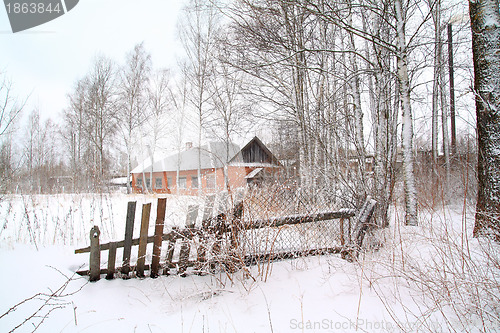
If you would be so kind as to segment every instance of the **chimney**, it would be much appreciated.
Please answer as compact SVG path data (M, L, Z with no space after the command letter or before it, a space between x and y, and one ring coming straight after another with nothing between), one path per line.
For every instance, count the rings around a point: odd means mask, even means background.
M193 147L193 143L191 142L186 142L186 150L188 150L192 148Z

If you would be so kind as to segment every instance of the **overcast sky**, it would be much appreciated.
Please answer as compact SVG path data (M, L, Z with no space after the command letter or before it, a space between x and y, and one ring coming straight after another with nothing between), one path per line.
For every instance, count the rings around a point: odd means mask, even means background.
M9 22L4 5L0 9L0 71L5 71L14 83L15 94L20 97L30 95L25 116L34 108L38 107L44 118L50 117L56 120L67 103L67 95L71 90L76 80L84 75L89 69L96 54L103 54L123 64L126 53L138 43L144 41L146 49L151 53L154 67L158 68L162 67L173 68L176 64L176 51L180 46L176 36L178 15L185 0L81 0L76 7L59 18L34 28L13 34Z

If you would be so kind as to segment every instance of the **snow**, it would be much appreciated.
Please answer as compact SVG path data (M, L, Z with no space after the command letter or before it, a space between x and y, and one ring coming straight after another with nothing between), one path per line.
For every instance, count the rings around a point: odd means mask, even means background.
M486 240L464 237L471 234L473 211L462 214L462 207L448 207L432 212L420 212L419 227L405 227L403 213L393 206L391 227L367 238L366 246L371 250L361 255L359 263L350 263L335 255L315 256L252 266L246 275L242 270L230 277L224 274L181 277L173 275L156 278L100 280L94 283L73 273L88 263L88 254L73 254L76 248L87 246L88 232L94 223L100 226L103 240L123 238L127 200L138 201L136 213L140 214L140 204L155 201L155 196L141 196L84 194L79 195L29 196L3 197L0 203L0 218L4 223L0 235L0 263L4 270L1 276L0 329L9 332L40 308L40 312L15 332L31 332L47 312L52 310L39 327L37 332L92 332L111 331L134 332L410 332L447 331L500 331L499 316L477 317L465 301L472 285L480 291L482 306L491 314L498 313L498 304L491 303L499 293L498 287L483 288L479 280L468 280L481 273L489 277L488 283L500 280L500 268L486 265L498 261L500 249ZM167 196L167 225L182 224L187 213L186 205L198 202L196 198ZM475 262L485 264L483 271L464 268L461 275L453 275L454 264L460 272L460 260L468 251ZM451 304L445 296L436 304L432 299L438 295L437 286L447 287L457 304ZM437 277L435 287L430 281L418 280L418 274ZM13 306L38 293L46 294L25 302L6 314ZM66 283L67 287L52 298L47 297ZM435 269L436 265L449 273L449 277ZM459 317L463 305L469 316ZM30 217L31 233L29 229L26 216ZM385 245L376 251L381 240ZM455 279L461 284L452 288Z

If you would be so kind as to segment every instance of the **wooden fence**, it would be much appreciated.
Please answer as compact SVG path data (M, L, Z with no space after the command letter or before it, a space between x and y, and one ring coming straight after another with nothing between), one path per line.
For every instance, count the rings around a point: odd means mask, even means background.
M210 267L214 269L214 263L221 251L221 240L226 239L233 251L239 247L241 235L248 230L263 228L279 228L284 226L321 221L339 220L340 232L339 244L329 247L312 249L307 251L291 251L284 253L246 254L244 257L234 258L242 264L251 265L258 261L289 258L301 255L331 253L341 253L343 259L354 260L357 256L377 201L368 197L358 214L355 224L351 231L351 220L356 214L355 210L345 209L338 211L304 215L284 216L266 220L247 221L243 219L243 202L238 203L228 212L212 217L213 197L209 197L204 207L201 227L195 227L195 222L198 216L198 206L189 206L185 228L173 228L169 233L164 233L166 204L166 198L158 199L154 236L148 236L151 203L143 204L139 238L133 238L136 202L128 202L125 232L125 240L100 244L100 229L95 225L90 232L90 246L75 250L75 254L90 253L89 270L76 272L83 276L89 276L90 281L98 281L101 275L106 275L106 279L113 279L118 272L123 279L134 275L141 278L145 276L145 271L150 271L149 277L156 278L161 274L168 275L175 268L178 275L185 276L188 267L195 267L194 273L202 273L208 260L212 260ZM153 243L152 260L150 264L146 264L146 252L148 243ZM116 256L118 248L123 248L123 257L121 267L116 267ZM101 251L108 251L107 268L101 269ZM138 246L136 264L131 266L132 246ZM196 246L196 258L190 261L191 245ZM162 260L161 251L163 242L168 242ZM217 240L209 244L207 239ZM345 229L347 220L347 234Z

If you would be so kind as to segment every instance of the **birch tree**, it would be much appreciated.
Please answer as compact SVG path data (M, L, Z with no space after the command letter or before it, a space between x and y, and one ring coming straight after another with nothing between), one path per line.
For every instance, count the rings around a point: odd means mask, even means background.
M11 80L10 81L5 72L0 72L0 139L9 134L12 133L15 124L17 120L20 117L26 101L19 101L13 94L13 89L12 91L13 84Z
M210 94L210 98L208 102L210 110L207 122L208 135L225 144L225 156L226 160L221 161L224 165L223 171L224 181L224 187L229 190L229 181L227 167L230 157L230 149L234 136L241 133L245 127L248 131L252 125L248 122L248 118L252 113L252 102L244 98L242 93L244 76L241 72L233 71L227 61L229 51L220 48L215 55L217 60L213 67L213 78L210 82L209 88ZM220 36L220 40L225 37Z
M402 126L403 171L405 200L405 223L408 225L417 225L417 194L415 182L414 163L413 130L413 118L411 106L410 91L411 91L410 82L408 71L408 46L406 40L406 33L405 28L407 11L407 7L403 6L402 0L394 0L397 37L396 51L397 65L397 75L400 87L401 104L403 121Z
M165 118L169 109L171 106L171 91L169 87L170 75L169 71L164 69L155 71L150 82L149 92L148 93L150 109L149 115L145 123L144 129L149 135L149 146L151 150L151 168L150 172L151 186L151 190L153 187L154 157L161 140L166 138L167 132L165 129L168 128L168 124Z
M307 1L308 8L316 15L320 15L342 29L374 44L380 49L388 50L388 55L396 58L397 69L394 75L397 79L397 85L399 92L398 99L402 113L403 126L402 137L404 187L405 197L406 216L405 220L407 225L415 225L417 221L417 198L413 160L414 156L413 137L413 119L410 94L412 86L410 80L408 65L408 55L411 43L421 30L423 23L431 17L427 12L420 16L423 22L416 22L416 29L408 36L406 31L409 20L410 7L414 13L420 1L405 0L381 1L371 1L367 0L356 4L350 3L345 7L338 7L332 4L321 6L316 1ZM345 20L346 12L357 7L369 12L375 18L382 18L381 22L376 20L370 22L375 23L379 22L393 31L392 39L385 39L386 35L378 35L376 26L368 26L369 22L363 26L356 24L351 24L349 20ZM383 17L386 13L390 13L387 17Z
M441 13L440 11L441 7L441 0L431 0L429 4L430 9L432 12L434 27L434 71L432 97L432 120L431 148L432 152L433 172L437 173L438 145L438 131L439 123L438 119L439 101L440 81L442 49L441 42L441 29L440 25Z
M127 157L127 193L131 192L130 183L131 158L134 141L135 130L139 128L146 120L148 116L148 104L150 100L148 97L148 87L151 70L151 56L145 50L143 43L136 45L132 51L126 55L126 63L120 72L120 78L119 89L120 101L117 114L117 122L124 140Z
M478 152L478 192L474 231L474 236L489 233L493 233L497 240L500 240L500 13L498 0L470 0L469 5L472 35L472 42L474 69L474 89L476 105Z
M59 176L54 173L58 171L58 165L60 160L59 147L59 139L57 127L50 118L44 121L41 119L39 110L35 109L30 113L27 125L25 129L24 144L24 161L27 177L24 178L27 180L27 190L31 193L46 193L51 189L50 186L56 184L50 184L50 177Z
M95 59L92 67L87 75L79 82L81 86L83 96L82 105L83 113L81 119L81 127L86 139L88 140L88 147L83 157L87 160L91 167L88 174L93 185L98 187L102 186L105 178L108 174L108 155L109 149L113 143L115 134L117 129L116 104L116 75L114 63L110 59L100 56Z
M0 187L0 191L5 191L13 181L15 165L13 157L13 135L16 128L16 122L20 119L26 100L21 101L13 95L13 82L8 78L6 73L0 71L0 178L1 182Z
M197 144L200 148L204 129L208 116L207 103L210 97L209 88L212 73L215 50L217 46L216 39L219 27L220 14L214 2L206 2L199 0L191 0L185 9L185 15L181 31L181 38L186 56L186 61L183 71L189 85L189 89L188 100L191 105L195 115L194 122L198 128ZM198 181L201 182L201 149L198 149L198 168L197 173ZM198 188L201 193L201 185Z

